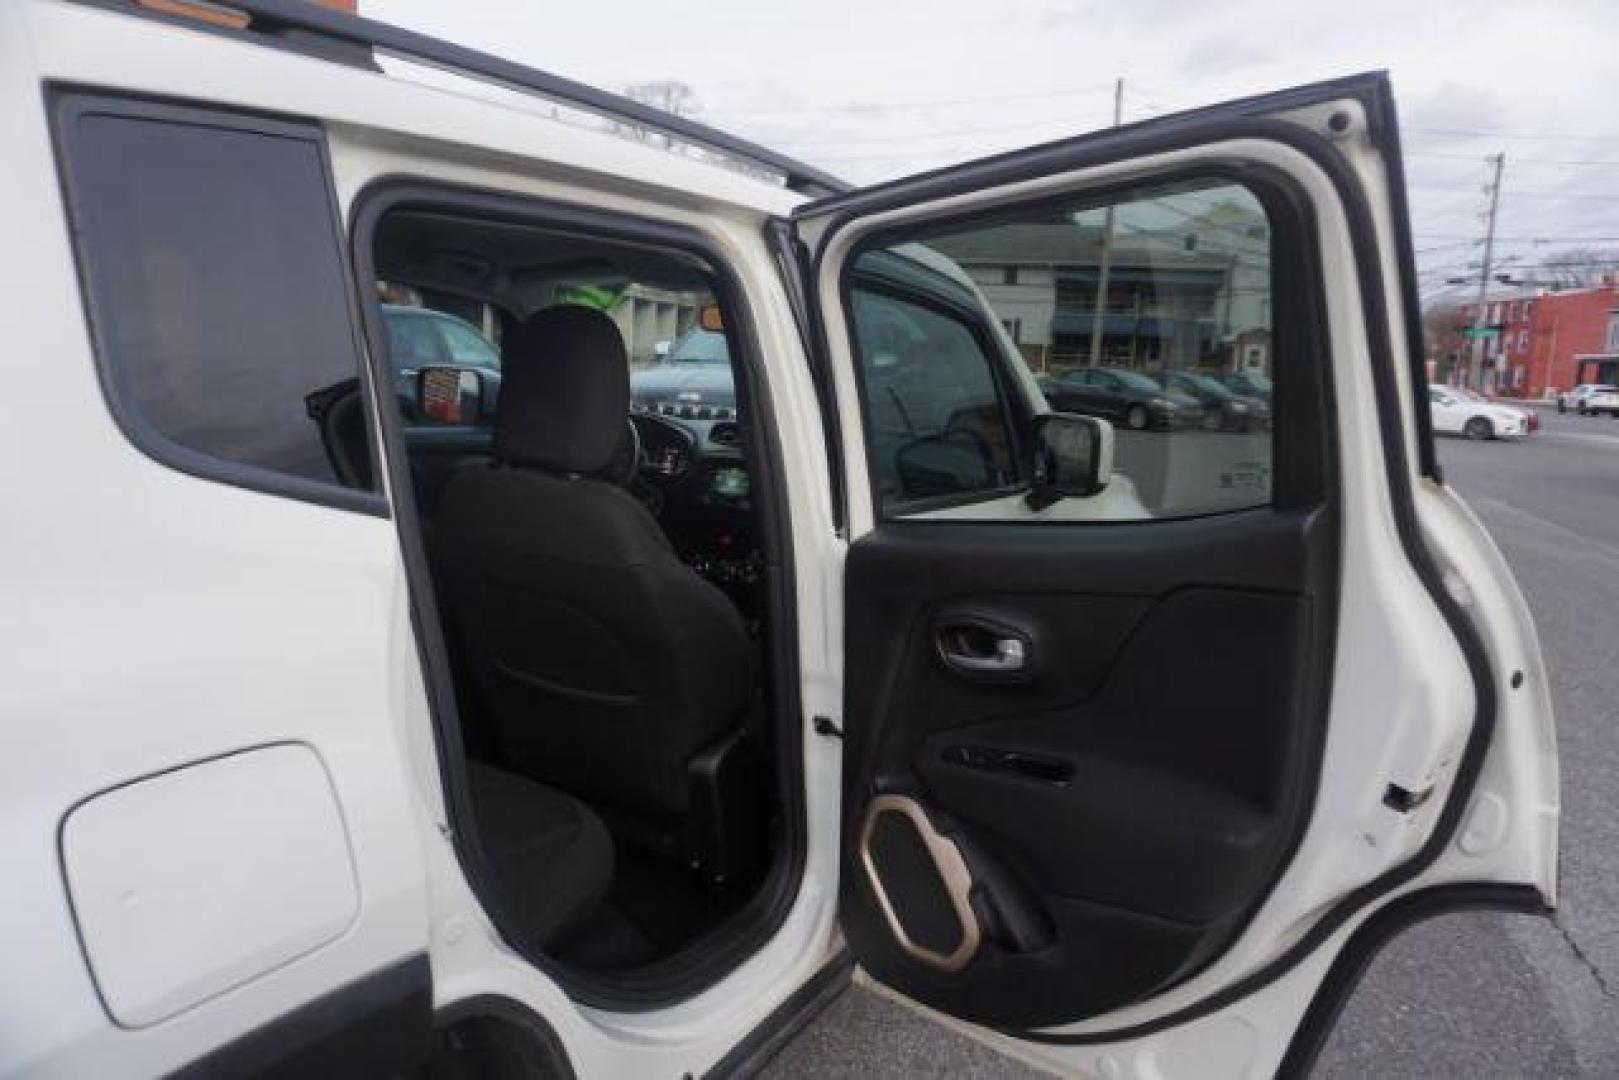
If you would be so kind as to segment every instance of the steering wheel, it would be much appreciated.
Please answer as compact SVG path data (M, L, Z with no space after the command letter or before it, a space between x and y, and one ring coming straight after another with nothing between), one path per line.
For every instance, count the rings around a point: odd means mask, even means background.
M601 479L628 489L632 488L645 463L644 451L640 434L632 419L627 417L625 421L625 430L610 460L598 474Z

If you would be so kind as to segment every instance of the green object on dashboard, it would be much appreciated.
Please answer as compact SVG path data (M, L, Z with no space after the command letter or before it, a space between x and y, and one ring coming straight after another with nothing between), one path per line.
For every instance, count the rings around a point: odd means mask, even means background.
M586 284L559 285L554 294L556 304L574 304L591 308L605 312L610 312L618 305L627 289L627 285L609 286Z

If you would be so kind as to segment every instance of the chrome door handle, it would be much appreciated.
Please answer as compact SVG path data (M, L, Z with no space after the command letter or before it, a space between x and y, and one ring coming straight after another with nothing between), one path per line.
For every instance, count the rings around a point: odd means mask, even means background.
M1007 673L1023 671L1026 663L1026 650L1022 641L1006 638L995 641L993 653L977 654L953 649L947 652L946 658L954 666L966 671L978 673Z
M939 655L944 664L956 673L969 678L995 678L1020 676L1028 670L1030 659L1028 643L1024 639L1000 633L980 625L950 625L939 629L937 641Z

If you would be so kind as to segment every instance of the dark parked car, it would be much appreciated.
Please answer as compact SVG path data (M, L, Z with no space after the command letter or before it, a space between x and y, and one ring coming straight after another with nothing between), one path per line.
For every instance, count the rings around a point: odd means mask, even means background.
M1218 427L1230 431L1252 431L1267 430L1271 423L1271 408L1263 399L1237 393L1210 375L1185 370L1169 374L1169 385L1199 400L1203 406L1219 419Z
M405 405L407 417L419 414L417 372L423 367L451 367L471 369L479 373L483 393L482 412L491 416L501 383L499 349L471 324L455 316L430 309L403 305L383 305L382 309L389 338L389 348L396 373L396 389Z
M1235 372L1217 377L1221 383L1237 394L1262 400L1269 404L1272 400L1273 392L1272 379L1264 375L1252 372Z
M1138 372L1112 368L1083 368L1041 378L1040 385L1052 409L1101 417L1130 430L1165 430L1203 426L1207 419L1206 409L1196 397L1174 389L1167 390L1151 377Z
M452 315L430 309L400 305L382 305L389 336L389 345L396 367L402 370L411 370L424 366L471 366L486 372L499 374L500 356L497 348L471 324Z
M661 361L655 366L634 371L631 375L632 408L690 421L732 420L736 415L736 395L726 338L723 332L694 327L677 339L662 354Z

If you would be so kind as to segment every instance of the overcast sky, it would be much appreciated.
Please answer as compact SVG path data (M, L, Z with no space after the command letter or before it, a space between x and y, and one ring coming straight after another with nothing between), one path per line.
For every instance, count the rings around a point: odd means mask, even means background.
M789 153L859 183L1103 127L1110 121L1114 78L1124 78L1126 121L1363 70L1390 69L1402 116L1418 252L1426 292L1478 259L1488 153L1507 155L1498 233L1511 270L1577 245L1619 249L1619 0L1358 0L1330 4L1312 0L1009 0L979 4L936 0L709 0L705 3L629 0L593 4L534 0L360 0L362 13L613 90L661 78L684 81L696 91L697 117Z

